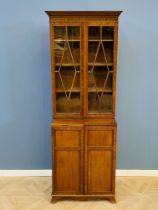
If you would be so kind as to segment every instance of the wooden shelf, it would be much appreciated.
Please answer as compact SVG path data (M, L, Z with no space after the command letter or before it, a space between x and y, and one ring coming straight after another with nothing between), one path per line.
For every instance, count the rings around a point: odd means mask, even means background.
M67 70L63 72L67 73L69 71L70 73L70 71L73 72L74 72L74 69L72 70ZM58 69L57 71L56 69L55 73L59 73ZM80 73L80 71L76 71L76 73ZM111 71L110 70L110 72L111 72ZM61 73L61 72L60 71L60 73Z
M73 93L80 93L80 88L73 88L71 91ZM88 88L88 93L95 93L96 91L96 89L94 88ZM112 89L108 88L109 89L105 89L103 92L106 93L112 93ZM62 89L56 89L56 93L65 93L65 91ZM98 93L99 92L102 92L102 89L103 88L97 88ZM71 92L70 91L70 89L67 89L66 92Z
M95 93L96 91L96 89L94 88L88 88L88 93ZM108 88L108 89L103 90L104 93L112 93L112 89ZM102 92L102 88L97 88L98 93L99 92Z
M63 42L67 41L72 42L80 42L80 40L78 39L54 39L54 42Z
M63 42L67 41L72 42L80 42L80 40L78 39L67 39L69 40L65 39L54 39L54 42ZM113 39L101 39L103 40L97 39L88 39L88 41L93 42L103 41L104 42L112 42L115 40Z
M62 62L62 66L68 66L66 67L71 66L80 66L80 63L74 63L76 64L70 63L63 63ZM60 66L61 64L59 63L55 63L55 66Z
M90 39L88 41L97 42L100 41L111 42L115 41L112 39L100 39L102 40L98 39Z
M80 93L80 88L73 88L71 91L71 92L75 93ZM56 89L56 93L65 93L65 91L62 89ZM70 90L71 89L66 89L66 93L67 92L70 92Z
M103 69L99 70L101 69L97 69L95 72L97 71L98 72L101 74L101 73L105 73L105 71L111 73L113 73L113 70L109 70L105 69L107 70ZM93 73L92 70L88 70L88 74L92 74Z
M91 63L92 62L88 63L88 66L94 66L92 65L97 66L107 66L107 64L105 63L98 63L100 62L94 63L93 62ZM108 66L113 66L113 63L108 63Z
M90 114L106 114L104 113L108 114L109 112L109 115L112 111L113 110L104 108L100 110L99 109L98 107L98 111L94 110L90 111L87 112Z
M93 62L91 63L92 62L88 63L88 66L94 66L92 65L97 66L107 66L107 64L105 63L100 63L98 62L93 64ZM74 63L76 64L70 63L62 63L62 66L80 66L80 63ZM60 66L60 63L55 63L55 66ZM113 66L113 63L108 63L108 66Z

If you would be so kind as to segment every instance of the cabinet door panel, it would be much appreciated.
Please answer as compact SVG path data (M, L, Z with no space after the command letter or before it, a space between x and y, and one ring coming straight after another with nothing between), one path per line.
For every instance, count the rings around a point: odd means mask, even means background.
M85 179L86 187L85 192L88 194L106 194L112 193L114 192L115 164L115 153L116 139L115 141L116 135L116 128L109 126L86 126L85 132L86 136L85 153Z
M53 152L53 185L53 194L82 194L83 192L83 176L82 172L83 156L83 131L82 126L54 126L52 135L53 139L52 138L53 146L52 150Z
M52 66L53 70L53 80L54 78L53 87L53 106L54 104L53 111L54 115L62 118L64 113L65 117L77 116L75 117L82 115L82 76L82 58L81 54L82 38L82 31L80 23L73 23L69 22L71 23L65 25L61 24L52 26L51 30L53 35L51 41L53 49L52 51L53 57L52 56L53 64Z
M88 146L112 146L112 130L108 131L103 130L99 130L99 134L97 129L95 132L94 130L90 131L92 130L89 130L88 135Z
M88 113L94 114L107 113L111 113L112 111L112 90L113 70L113 58L114 36L114 27L112 26L88 26Z
M80 146L80 133L78 131L74 130L65 130L67 131L63 130L63 132L61 129L60 131L56 131L55 136L55 146L69 146L67 147L74 146Z
M80 190L80 182L79 184L80 178L80 152L78 151L56 151L56 192L79 192Z
M114 116L115 112L115 108L116 76L116 64L117 60L116 56L117 52L117 25L111 22L106 22L88 21L85 25L85 39L86 47L85 51L86 55L85 63L86 67L86 98L85 96L86 103L85 114L89 117L103 117L109 118Z
M112 153L111 151L101 150L92 150L88 151L88 193L104 193L107 191L111 191L112 170Z

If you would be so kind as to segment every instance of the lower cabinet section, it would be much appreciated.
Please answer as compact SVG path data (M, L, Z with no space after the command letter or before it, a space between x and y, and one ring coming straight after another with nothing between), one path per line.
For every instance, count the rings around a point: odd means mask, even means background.
M52 127L52 139L53 171L53 196L56 197L89 197L105 197L109 198L114 196L115 190L115 165L116 159L115 155L116 151L116 126L101 126L97 125L89 126L80 125L76 126L70 125L65 126L61 125L56 125Z

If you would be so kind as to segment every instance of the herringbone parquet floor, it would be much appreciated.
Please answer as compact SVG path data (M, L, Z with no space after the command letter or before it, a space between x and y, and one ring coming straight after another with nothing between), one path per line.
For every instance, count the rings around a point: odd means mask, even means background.
M99 201L59 201L53 204L51 202L51 177L0 177L0 210L158 210L158 177L117 177L116 184L116 197L117 203L113 204L108 201L101 200Z

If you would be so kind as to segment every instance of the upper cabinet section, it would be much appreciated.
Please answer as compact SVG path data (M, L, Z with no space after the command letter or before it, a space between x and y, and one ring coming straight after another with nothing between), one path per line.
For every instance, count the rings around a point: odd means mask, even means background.
M118 21L118 17L121 11L93 11L89 12L83 11L62 11L47 11L47 13L50 18L50 41L51 57L52 79L53 107L53 114L54 118L78 118L101 117L114 118L115 112L116 73L117 57L117 41Z

